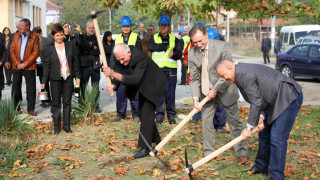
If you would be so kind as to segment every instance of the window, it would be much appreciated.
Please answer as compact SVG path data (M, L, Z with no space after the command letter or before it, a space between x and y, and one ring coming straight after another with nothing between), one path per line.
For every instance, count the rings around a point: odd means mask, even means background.
M280 39L283 41L284 41L283 37L284 39L284 33L280 33L279 38Z
M292 55L294 56L298 56L307 57L308 50L308 46L300 46L296 47L294 50L293 48Z
M303 42L303 44L308 44L312 43L313 40L309 39L305 39Z
M289 45L295 45L295 39L294 41L293 33L290 33L290 36Z
M288 42L288 37L289 33L285 33L284 36L284 43L288 43L289 41Z
M23 15L23 0L15 0L15 15L18 16L22 17Z
M33 7L33 27L40 26L38 27L42 27L42 12L41 8L34 6Z
M311 45L310 50L309 57L318 58L319 58L320 52L320 47L312 46Z

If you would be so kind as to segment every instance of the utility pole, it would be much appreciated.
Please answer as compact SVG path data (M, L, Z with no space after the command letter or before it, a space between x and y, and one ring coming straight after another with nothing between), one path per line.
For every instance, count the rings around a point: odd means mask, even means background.
M275 36L276 21L276 16L273 16L271 19L271 46L272 50L274 48ZM281 0L276 0L277 5L278 4L281 3ZM271 54L275 53L273 52L275 51L271 51Z
M112 24L111 26L112 20L111 14L111 10L109 7L109 31L112 32Z
M190 24L190 10L188 10L188 16L187 25L189 29L191 25Z
M230 24L229 17L230 15L228 10L227 13L227 33L226 31L227 39L227 43L229 43L230 33Z

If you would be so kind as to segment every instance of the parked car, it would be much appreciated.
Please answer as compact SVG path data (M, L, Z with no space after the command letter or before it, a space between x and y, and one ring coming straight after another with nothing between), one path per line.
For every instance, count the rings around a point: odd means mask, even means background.
M285 53L280 53L276 55L276 62L275 69L280 71L283 74L291 78L298 76L308 77L320 79L320 44L300 44L302 45L297 45L292 48Z
M299 38L297 44L320 44L320 37L314 36L305 36L307 37L303 37Z

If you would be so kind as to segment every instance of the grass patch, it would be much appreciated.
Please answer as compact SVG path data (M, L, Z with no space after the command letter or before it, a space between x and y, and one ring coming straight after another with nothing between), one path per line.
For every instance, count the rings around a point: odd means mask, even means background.
M133 160L131 156L138 152L137 143L140 123L135 123L131 117L127 117L126 119L119 122L111 122L111 119L117 114L113 113L108 113L93 117L93 121L90 125L82 124L73 125L72 129L74 133L70 134L62 132L56 136L42 128L38 128L37 136L38 144L33 144L14 151L9 147L1 146L1 155L6 154L9 161L5 166L1 166L1 169L5 168L7 170L0 172L1 178L7 178L15 173L25 179L31 178L34 179L90 179L103 176L105 180L109 178L124 179L180 179L187 176L183 170L185 168L184 155L185 151L183 147L187 146L189 162L194 163L203 157L202 136L202 130L201 123L185 125L179 132L164 148L159 154L165 161L172 165L171 169L164 166L155 157L147 157L140 159ZM319 167L319 151L320 107L303 106L294 124L288 143L288 148L286 168L285 172L288 179L318 179L320 170ZM194 172L194 179L268 179L268 177L263 175L256 175L250 176L241 172L248 169L254 162L258 147L258 135L256 134L248 140L249 152L249 164L237 164L235 154L233 148L227 151ZM231 141L230 135L225 133L216 133L216 147L218 148ZM165 120L158 128L162 139L177 125L171 125ZM245 125L248 114L247 108L240 108L240 116ZM178 114L182 112L186 115L192 109L179 109ZM14 161L21 160L20 166L14 166ZM24 164L28 165L25 167L20 167ZM43 124L41 127L45 128Z

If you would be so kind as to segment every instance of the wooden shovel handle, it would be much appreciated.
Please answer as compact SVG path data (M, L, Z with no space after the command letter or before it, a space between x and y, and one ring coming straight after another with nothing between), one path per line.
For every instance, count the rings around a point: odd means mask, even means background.
M176 126L161 142L154 148L158 151L166 144L167 144L170 139L187 123L198 111L195 107L194 109ZM199 103L199 107L202 107L208 101L208 97L206 97ZM152 157L156 155L151 151L151 152L149 153Z
M93 18L93 23L95 31L97 37L98 47L99 45L100 54L102 58L102 61L104 66L108 66L106 58L105 53L102 42L101 38L100 31L98 23L97 18ZM107 82L110 86L112 84L111 81L110 77L107 76ZM92 10L91 14L95 14L97 12L93 11ZM113 92L109 95L113 96L114 94Z
M241 134L240 136L236 138L230 142L223 146L217 150L213 152L207 156L198 161L192 165L192 169L194 170L206 163L212 159L216 157L224 152L238 143L242 141L243 136ZM252 134L258 131L258 127L256 127L252 130ZM185 171L188 173L190 173L189 168L185 168Z

